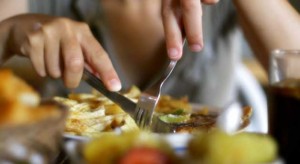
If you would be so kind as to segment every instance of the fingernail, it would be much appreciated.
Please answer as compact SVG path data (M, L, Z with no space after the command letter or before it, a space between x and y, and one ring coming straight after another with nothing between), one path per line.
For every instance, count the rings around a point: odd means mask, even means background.
M55 78L57 78L61 77L61 72L59 71L55 71L53 74L54 79Z
M202 48L203 47L199 44L194 44L189 46L191 51L197 52L201 50Z
M180 56L179 51L175 48L170 48L169 50L168 48L168 53L169 57L174 58L178 58Z
M120 81L116 79L113 79L109 81L110 86L110 90L113 91L117 91L121 90L121 86L122 88Z

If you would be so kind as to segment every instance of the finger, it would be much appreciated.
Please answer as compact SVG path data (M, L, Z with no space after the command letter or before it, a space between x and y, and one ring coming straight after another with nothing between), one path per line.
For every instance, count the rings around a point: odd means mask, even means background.
M60 53L59 38L54 35L50 30L45 29L44 31L45 35L45 61L46 69L49 75L54 78L58 78L61 77L60 57Z
M219 0L201 0L202 3L210 5L215 4L219 2Z
M101 46L93 36L89 35L85 37L84 36L82 43L81 43L85 58L90 67L99 74L100 78L108 89L111 91L119 91L121 88L121 83L119 78L107 54Z
M39 32L37 32L29 34L29 35L26 42L21 46L21 50L25 55L29 56L33 66L38 74L39 75L43 77L47 76L46 75L44 59L44 39L42 34L39 30Z
M74 88L78 87L79 84L81 79L84 65L84 60L81 48L79 43L76 38L72 36L74 35L70 35L70 36L62 38L61 43L61 50L63 58L63 62L64 66L63 75L65 86L69 88Z
M202 49L203 45L202 25L202 11L201 2L198 0L181 0L182 11L183 15L183 22L187 40L189 44L189 48L193 51L199 51Z
M178 60L181 58L182 54L182 33L181 31L179 22L180 18L177 18L177 12L178 8L177 8L179 4L174 1L170 0L163 0L162 3L162 16L166 40L166 44L169 58L174 60Z

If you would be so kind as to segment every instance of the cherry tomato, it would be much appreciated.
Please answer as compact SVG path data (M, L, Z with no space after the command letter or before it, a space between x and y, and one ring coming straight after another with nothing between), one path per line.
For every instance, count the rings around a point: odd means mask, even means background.
M171 164L171 161L169 157L163 152L157 149L153 148L141 147L137 147L139 148L134 148L127 152L123 158L121 159L119 164Z

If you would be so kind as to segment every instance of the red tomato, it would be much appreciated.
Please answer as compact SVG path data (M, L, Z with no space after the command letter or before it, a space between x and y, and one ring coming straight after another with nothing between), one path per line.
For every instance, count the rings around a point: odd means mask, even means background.
M121 159L119 164L171 164L171 160L170 159L165 153L160 151L160 150L153 148L140 147L138 148L134 148L132 149L124 155L122 159Z

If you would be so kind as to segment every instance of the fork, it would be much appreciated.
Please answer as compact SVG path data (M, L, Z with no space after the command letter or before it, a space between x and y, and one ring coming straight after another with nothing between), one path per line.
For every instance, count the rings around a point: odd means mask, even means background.
M170 75L176 65L177 61L173 60L171 60L168 65L164 72L160 75L159 79L156 80L152 85L142 92L140 96L137 104L135 110L134 119L139 127L143 129L148 129L151 123L154 111L155 108L160 97L161 88L166 80Z
M139 99L137 104L132 101L118 92L113 92L108 90L100 79L86 69L84 69L83 75L82 79L86 81L86 82L105 96L117 104L134 119L138 126L143 129L148 128L151 122L153 113L156 105L159 99L160 95L161 88L166 79L167 79L173 70L177 62L178 61L175 61L171 60L165 71L158 77L161 77L154 82L149 88L142 92Z

